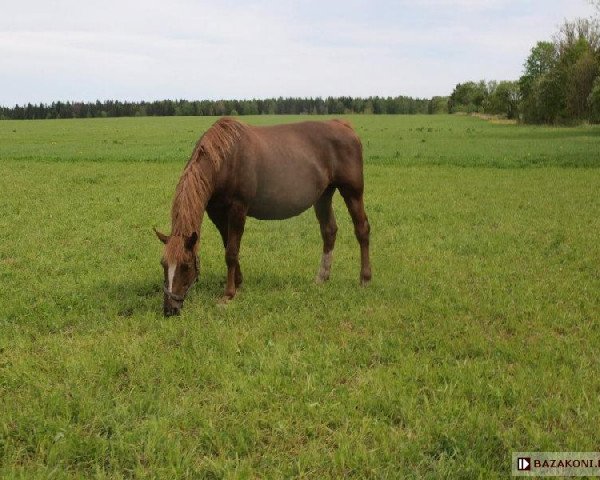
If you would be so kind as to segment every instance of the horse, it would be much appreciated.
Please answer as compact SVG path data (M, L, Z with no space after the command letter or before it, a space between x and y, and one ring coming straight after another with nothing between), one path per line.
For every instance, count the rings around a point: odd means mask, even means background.
M336 189L341 193L353 222L355 234L360 247L360 285L368 285L372 276L369 255L370 226L365 212L363 198L364 187L362 149L361 141L349 123L343 120L313 121L267 126L252 126L224 116L214 123L198 141L179 179L171 209L171 235L166 235L154 229L155 233L165 247L161 261L164 272L164 316L179 315L186 295L199 276L198 253L201 226L205 211L220 233L225 251L227 277L223 303L233 299L243 279L239 261L240 244L247 216L262 220L282 220L298 215L313 206L319 225L324 248L315 282L322 283L329 279L337 230L337 226L332 205L332 197Z

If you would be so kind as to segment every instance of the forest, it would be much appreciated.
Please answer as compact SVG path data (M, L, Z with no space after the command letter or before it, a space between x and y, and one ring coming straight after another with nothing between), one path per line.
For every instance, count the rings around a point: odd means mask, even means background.
M37 104L17 105L11 108L0 107L0 119L9 119L13 120L26 119L89 118L104 117L161 116L214 116L233 115L312 114L316 115L339 114L416 114L439 113L443 110L447 110L447 99L440 98L428 99L411 98L406 96L357 98L343 96L322 98L283 98L236 100L165 100L133 102L113 100L90 102L53 102L49 104Z

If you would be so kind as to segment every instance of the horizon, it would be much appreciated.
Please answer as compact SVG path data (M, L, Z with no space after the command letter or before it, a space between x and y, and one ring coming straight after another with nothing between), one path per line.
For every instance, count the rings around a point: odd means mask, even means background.
M370 95L365 97L340 96L328 95L330 96L296 97L286 97L280 96L276 97L252 98L218 98L214 99L202 98L190 99L192 98L163 98L148 100L144 99L140 100L123 100L115 98L87 100L65 100L59 99L48 102L37 102L39 103L28 102L24 104L6 105L0 104L0 108L12 109L16 107L27 107L28 104L50 106L57 103L70 104L94 104L97 102L103 103L112 102L119 102L125 104L139 104L143 103L147 104L163 102L187 102L191 103L196 102L250 102L254 101L259 102L263 102L271 100L287 99L302 100L318 100L316 99L326 100L330 98L338 99L343 98L366 100L378 98L382 99L393 98L405 98L417 101L430 101L434 98L442 98L449 97L449 95L435 95L432 97L410 97L405 95L385 96Z
M468 81L517 80L528 53L538 40L549 40L564 20L590 16L595 9L585 1L560 0L520 2L516 0L427 0L416 6L405 0L394 2L390 0L335 2L322 5L313 0L303 2L258 0L249 5L236 0L227 0L218 6L181 0L166 5L158 0L120 4L115 0L81 5L73 0L58 0L50 7L38 0L25 0L17 5L7 5L0 26L0 105L7 107L54 102L87 103L99 101L148 102L167 100L259 100L275 98L380 97L407 97L422 99L449 95L456 84Z

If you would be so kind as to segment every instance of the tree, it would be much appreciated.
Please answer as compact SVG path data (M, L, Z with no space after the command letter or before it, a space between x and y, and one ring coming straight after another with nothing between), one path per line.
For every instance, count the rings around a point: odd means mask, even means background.
M241 114L244 115L258 115L259 111L257 102L254 100L247 100L241 103Z
M469 113L482 111L484 107L484 104L488 96L487 84L483 80L477 83L472 81L459 84L457 84L449 99L448 106L450 113L461 112L465 112Z
M512 119L518 117L520 97L520 91L518 82L514 81L501 81L488 87L490 93L488 99L486 112L502 115L506 115L507 118Z
M449 113L448 108L449 97L436 96L431 99L428 106L428 114L445 114Z
M558 59L558 54L554 43L545 41L540 41L532 48L529 56L525 62L524 67L524 73L519 81L521 94L525 99L529 96L535 82L542 76L550 72L555 66Z
M524 122L562 123L589 119L595 110L595 97L592 93L595 87L595 82L600 73L600 18L581 18L570 21L565 21L553 38L553 42L539 42L532 50L524 65L524 72L519 81L522 102L521 106ZM598 7L600 14L600 0L589 2Z
M563 81L560 71L556 69L540 77L536 83L532 97L536 103L536 112L537 118L536 123L544 123L553 124L557 122L565 108L565 99Z
M566 105L568 118L575 119L585 119L589 118L590 112L590 107L588 100L591 94L596 79L599 73L599 65L589 46L585 40L581 39L576 45L582 44L571 60L571 64L565 66L566 88Z
M582 39L586 40L594 54L600 54L600 24L598 19L579 18L572 21L567 21L560 27L559 31L554 37L554 42L559 55L562 56L564 52L570 49Z
M588 103L590 110L590 121L593 123L600 123L600 76L598 76L595 81L594 85L590 94L588 98Z

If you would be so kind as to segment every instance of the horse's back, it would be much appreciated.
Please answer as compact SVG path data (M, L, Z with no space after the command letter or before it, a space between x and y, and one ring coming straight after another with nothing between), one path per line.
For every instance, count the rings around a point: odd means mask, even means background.
M321 122L311 121L271 126L249 126L246 134L238 146L238 160L234 169L238 182L244 189L244 196L248 197L249 215L261 219L282 219L297 215L311 207L329 186L352 184L352 188L362 189L362 150L360 141L348 122L337 120Z
M359 167L362 173L362 146L359 138L348 121L337 119L326 121L309 121L271 126L252 127L261 144L263 158L274 164L290 161L297 163L317 163L321 166L326 167L332 177L335 177L339 169L343 170L353 167Z

